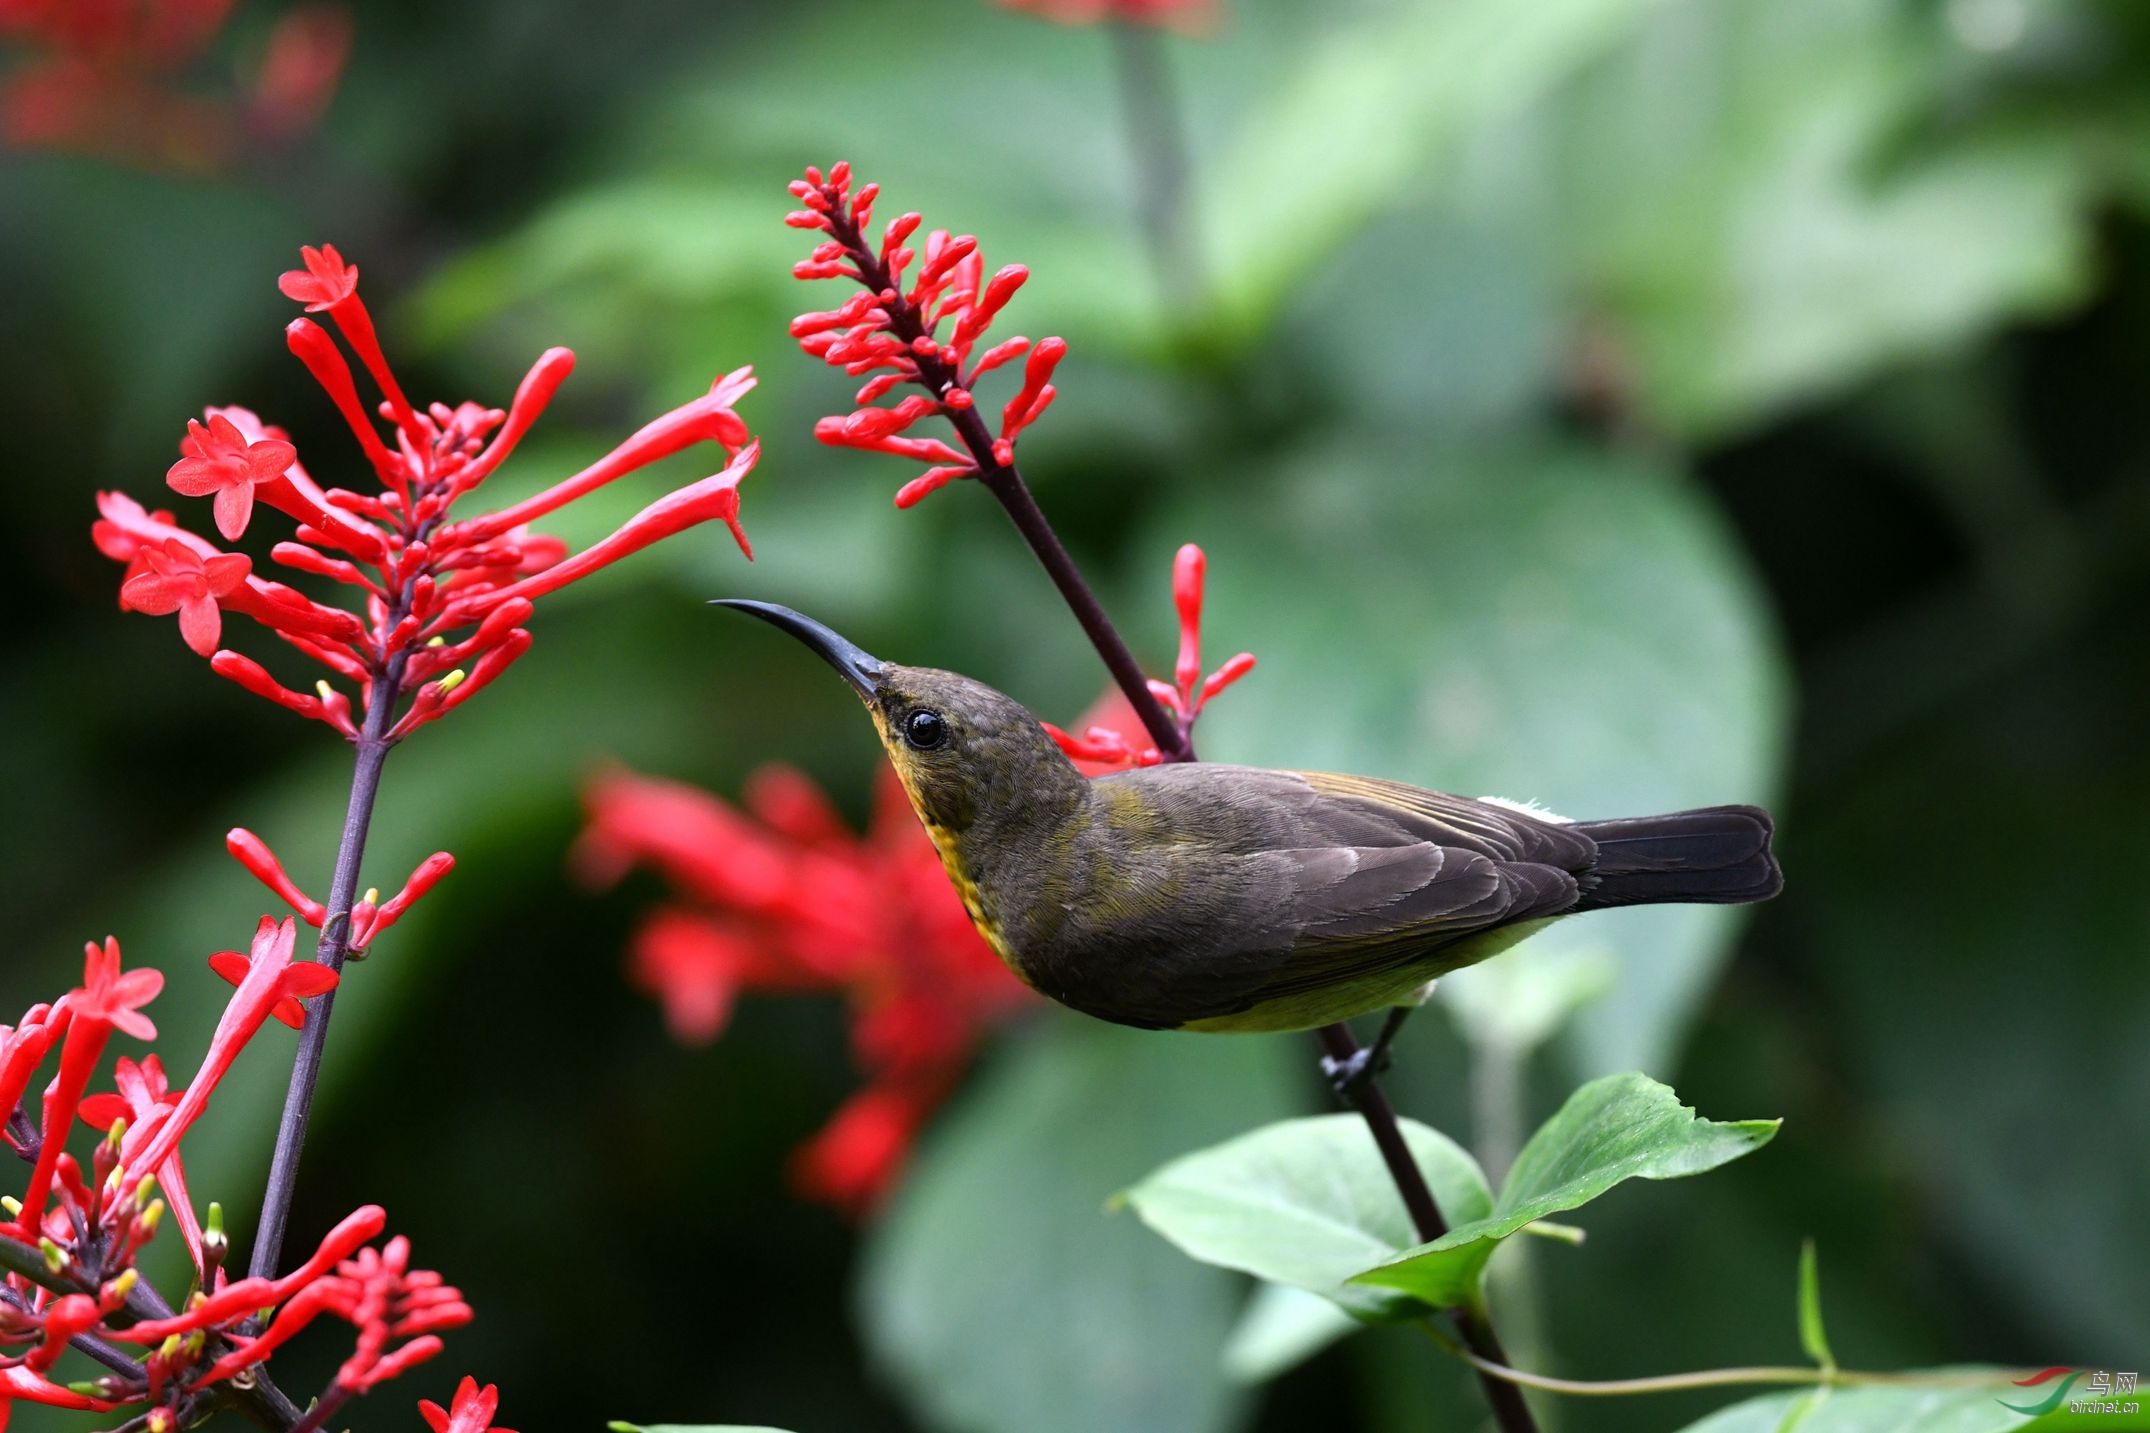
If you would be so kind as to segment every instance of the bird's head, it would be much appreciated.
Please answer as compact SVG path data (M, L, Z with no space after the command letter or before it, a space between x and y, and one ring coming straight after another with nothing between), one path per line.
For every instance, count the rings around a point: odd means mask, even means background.
M933 828L962 833L983 820L1010 819L1059 804L1056 799L1084 791L1083 780L1034 716L1015 700L974 679L943 670L899 665L876 659L826 626L788 608L755 601L722 599L716 604L744 611L786 631L827 661L863 700L896 771L920 816Z

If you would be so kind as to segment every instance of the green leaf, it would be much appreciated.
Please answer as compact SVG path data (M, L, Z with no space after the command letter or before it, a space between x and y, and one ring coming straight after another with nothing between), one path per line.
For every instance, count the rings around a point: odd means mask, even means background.
M1125 1197L1145 1222L1193 1258L1322 1295L1364 1320L1411 1319L1427 1312L1417 1301L1346 1282L1371 1262L1392 1257L1416 1242L1408 1215L1364 1123L1357 1115L1335 1114L1280 1122L1171 1162L1128 1190ZM1405 1119L1403 1132L1439 1203L1453 1221L1479 1221L1491 1210L1491 1196L1475 1161L1448 1138L1429 1128Z
M1063 1015L1046 1015L1043 1028L988 1072L935 1127L894 1205L870 1233L858 1298L859 1328L918 1422L954 1433L1015 1427L1030 1432L1220 1433L1236 1421L1245 1397L1223 1374L1219 1358L1242 1301L1239 1279L1173 1256L1131 1217L1107 1212L1112 1193L1163 1158L1288 1109L1308 1055L1300 1043L1137 1032Z
M1776 1433L1799 1433L1830 1399L1833 1389L1827 1386L1805 1390L1787 1406Z
M1524 1145L1489 1217L1456 1224L1447 1235L1356 1276L1355 1282L1405 1291L1438 1308L1476 1302L1485 1264L1499 1243L1533 1220L1585 1204L1628 1178L1669 1179L1705 1172L1760 1147L1777 1133L1778 1120L1720 1123L1699 1119L1669 1088L1638 1074L1609 1076L1584 1086Z
M1361 1323L1328 1298L1288 1285L1264 1282L1256 1286L1220 1357L1220 1364L1226 1376L1237 1384L1259 1384L1284 1373L1360 1327Z
M1835 1387L1826 1400L1812 1403L1798 1425L1799 1433L2003 1433L2024 1427L2030 1420L1999 1405L1991 1388ZM1763 1395L1725 1408L1689 1426L1684 1433L1778 1433L1801 1400L1810 1398L1814 1390ZM1975 1369L1947 1369L1934 1372L1958 1377Z
M1799 1262L1797 1311L1800 1340L1805 1352L1825 1370L1833 1371L1837 1365L1827 1340L1820 1303L1818 1257L1815 1242L1810 1238L1803 1243Z
M785 1433L785 1431L761 1425L637 1425L616 1420L607 1426L612 1433Z
M1367 175L1421 175L1449 157L1475 124L1519 110L1658 6L1661 0L1545 0L1523 9L1503 0L1421 0L1369 10L1359 23L1337 23L1305 48L1298 63L1205 171L1197 212L1205 217L1220 307L1240 335L1253 333L1320 262L1384 209L1415 198L1419 185L1368 183Z
M1606 305L1618 347L1656 421L1690 432L1717 433L1854 382L1883 364L1945 351L2015 314L2051 312L2079 299L2093 275L2088 147L2062 124L1940 122L1936 100L1964 82L1961 51L1944 26L1922 23L1900 7L1850 4L1721 5L1704 2L1665 7L1549 107L1566 175L1557 228L1569 247L1575 282Z

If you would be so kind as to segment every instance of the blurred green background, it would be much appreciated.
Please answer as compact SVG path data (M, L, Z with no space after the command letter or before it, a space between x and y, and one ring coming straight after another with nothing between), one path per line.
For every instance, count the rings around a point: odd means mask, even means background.
M863 1229L788 1192L783 1160L854 1084L836 1002L750 999L714 1049L677 1048L618 958L653 880L594 897L566 878L581 779L608 757L727 792L772 757L803 765L862 817L879 753L847 699L793 648L705 613L701 598L740 593L798 604L886 655L971 670L1065 722L1098 694L1101 671L993 504L962 485L901 516L888 500L911 466L813 442L851 385L795 351L784 320L833 296L790 280L785 180L846 156L888 196L1034 270L1003 331L1068 336L1059 403L1023 446L1031 481L1140 652L1170 662L1169 554L1190 539L1210 553L1212 652L1253 648L1262 666L1202 724L1207 757L1365 771L1600 816L1740 799L1776 805L1788 893L1750 918L1673 908L1595 916L1452 983L1402 1043L1396 1103L1499 1163L1580 1077L1643 1068L1714 1118L1785 1116L1776 1144L1708 1179L1626 1187L1587 1211L1588 1242L1495 1270L1512 1353L1536 1369L1592 1378L1797 1358L1791 1288L1800 1238L1818 1238L1836 1354L1861 1368L1978 1360L2133 1368L2150 1361L2150 921L2143 609L2150 587L2150 12L2121 0L1235 0L1213 38L1163 42L1188 124L1204 290L1161 295L1142 247L1109 38L958 0L731 4L385 0L359 6L352 67L312 141L207 178L24 152L0 156L0 401L8 452L2 841L14 934L0 993L9 1012L66 988L81 940L108 932L173 978L155 1011L176 1068L191 1069L224 994L201 957L243 941L265 898L219 849L229 825L261 832L309 887L324 886L348 771L341 744L209 675L164 621L122 616L87 530L99 486L155 500L186 416L235 401L289 427L317 478L355 483L356 455L281 340L276 274L322 239L353 257L413 394L499 403L545 344L575 347L580 371L500 482L531 490L740 362L764 375L744 411L767 450L744 495L757 563L699 530L548 603L529 660L392 760L367 875L383 887L443 846L459 869L346 985L294 1226L300 1240L373 1199L480 1311L442 1359L357 1411L356 1427L400 1427L466 1369L502 1385L512 1426L590 1429L609 1417L938 1433L1473 1428L1483 1407L1458 1367L1403 1331L1361 1333L1262 1385L1234 1375L1244 1282L1188 1262L1104 1199L1169 1156L1324 1100L1307 1040L1133 1035L1046 1012L999 1040L926 1138L904 1192ZM226 1086L192 1156L192 1183L249 1227L285 1063L273 1028ZM1670 1429L1731 1397L1541 1404L1561 1430ZM341 1351L325 1332L277 1359L286 1388L316 1388ZM644 476L565 523L586 542L658 491ZM276 10L249 4L228 39L242 55Z

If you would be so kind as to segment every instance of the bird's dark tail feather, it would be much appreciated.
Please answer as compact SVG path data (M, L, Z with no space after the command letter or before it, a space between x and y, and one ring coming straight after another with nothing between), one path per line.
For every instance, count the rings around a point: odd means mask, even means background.
M1782 888L1782 874L1771 851L1773 824L1767 812L1752 806L1721 806L1648 817L1580 822L1576 829L1592 838L1599 847L1595 886L1585 889L1575 911L1653 903L1745 904L1774 897Z

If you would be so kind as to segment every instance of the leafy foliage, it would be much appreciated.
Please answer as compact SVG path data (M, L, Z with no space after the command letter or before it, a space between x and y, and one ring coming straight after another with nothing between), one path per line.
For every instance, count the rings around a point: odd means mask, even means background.
M1838 1388L1796 1424L1801 1433L2004 1433L2031 1425L2032 1420L1998 1405L1991 1388L1928 1388ZM1686 1433L1778 1433L1804 1394L1779 1393L1745 1400L1688 1426ZM1968 1370L1944 1369L1935 1373L1952 1376Z
M1177 1149L1273 1114L1286 1102L1287 1053L1272 1044L1157 1035L1058 1017L1016 1052L1004 1074L947 1117L876 1236L859 1294L861 1322L890 1375L939 1427L1018 1426L1053 1433L1124 1427L1215 1429L1231 1426L1240 1402L1218 1365L1238 1301L1230 1278L1187 1261L1164 1258L1133 1220L1106 1217L1106 1202L1131 1174Z
M1426 1306L1383 1290L1353 1287L1351 1276L1412 1246L1416 1238L1381 1157L1357 1116L1340 1114L1281 1122L1176 1160L1127 1190L1124 1197L1143 1220L1193 1258L1322 1295L1365 1320L1408 1319L1424 1315ZM1403 1132L1441 1207L1455 1220L1481 1220L1493 1204L1483 1174L1468 1154L1438 1132L1406 1119Z
M1533 1221L1583 1205L1629 1178L1670 1179L1706 1172L1761 1147L1775 1135L1779 1121L1761 1120L1721 1123L1700 1119L1665 1086L1633 1074L1606 1077L1581 1087L1524 1146L1489 1213L1477 1219L1456 1218L1448 1234L1359 1275L1354 1282L1408 1292L1429 1305L1442 1308L1478 1303L1485 1264L1499 1243Z

